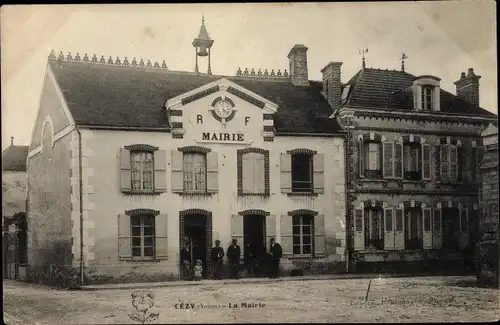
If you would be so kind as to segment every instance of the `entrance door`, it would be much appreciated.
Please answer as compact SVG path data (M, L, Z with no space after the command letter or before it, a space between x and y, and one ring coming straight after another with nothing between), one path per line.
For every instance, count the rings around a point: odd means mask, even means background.
M453 250L458 249L459 224L459 212L457 208L443 208L442 211L443 248Z
M243 223L243 230L245 250L250 249L257 255L265 254L266 250L265 220L265 216L253 215L244 216Z
M405 211L406 216L405 239L405 249L422 249L422 216L421 209L417 208L411 208Z
M197 259L201 260L203 264L203 272L202 274L203 278L207 278L207 269L208 265L207 252L207 248L206 227L207 229L206 217L202 215L190 215L184 217L184 237L189 237L190 246L191 260L194 266Z

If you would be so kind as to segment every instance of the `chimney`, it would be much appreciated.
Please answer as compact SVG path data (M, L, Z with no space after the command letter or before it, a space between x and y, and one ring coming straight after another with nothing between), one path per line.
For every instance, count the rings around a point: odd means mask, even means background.
M459 80L453 83L456 85L456 95L461 98L479 107L479 79L482 77L475 74L472 68L468 68L467 76L463 71Z
M14 137L11 137L11 145L15 144L14 143Z
M330 62L321 70L323 77L323 92L327 100L330 105L334 110L339 108L341 104L341 70L342 62Z
M308 48L301 44L296 44L290 51L288 55L289 61L290 76L292 83L296 86L309 86L308 74L307 59L307 52Z

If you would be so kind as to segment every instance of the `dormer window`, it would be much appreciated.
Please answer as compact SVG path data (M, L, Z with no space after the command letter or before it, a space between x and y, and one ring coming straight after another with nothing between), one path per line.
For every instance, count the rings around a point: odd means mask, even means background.
M422 110L433 110L433 95L434 87L432 86L422 86Z

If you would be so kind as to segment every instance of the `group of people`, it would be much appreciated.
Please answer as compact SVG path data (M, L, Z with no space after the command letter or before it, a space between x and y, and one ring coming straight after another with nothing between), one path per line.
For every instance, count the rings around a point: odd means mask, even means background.
M279 275L279 265L282 254L282 249L280 245L276 243L274 238L271 238L268 253L263 245L254 245L246 244L244 252L244 266L249 275L256 277L268 275L271 278L277 278ZM239 278L239 274L241 263L240 259L241 255L241 249L236 239L232 239L232 243L227 249L226 254L221 246L219 240L215 240L215 245L212 249L210 258L213 264L213 279L222 279L223 261L226 255L229 263L229 274L231 278L235 279ZM201 260L197 257L195 266L191 268L191 254L189 250L189 245L187 242L181 250L181 264L183 265L186 277L191 277L195 280L200 280L203 272L203 265Z

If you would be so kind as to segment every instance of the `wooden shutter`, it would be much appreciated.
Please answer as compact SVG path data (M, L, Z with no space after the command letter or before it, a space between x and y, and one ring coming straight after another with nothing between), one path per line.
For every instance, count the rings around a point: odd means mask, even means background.
M314 217L314 256L323 256L325 253L325 233L324 216L323 214L319 214Z
M459 209L459 221L460 233L459 237L460 243L460 249L464 249L468 247L469 235L468 213L468 208L461 208L463 209Z
M120 157L121 179L121 191L126 192L130 191L131 189L131 159L130 152L128 149L120 148Z
M458 180L458 161L457 146L449 146L450 149L449 154L449 161L450 166L449 171L449 177L450 181L455 182Z
M442 211L443 210L435 208L437 209L434 209L433 218L433 248L436 249L441 249L442 247Z
M247 153L242 155L242 190L244 194L250 193L254 193L255 171L255 153Z
M394 229L394 210L391 208L387 208L385 209L384 210L384 248L387 250L393 250L395 246Z
M435 164L436 181L439 182L441 182L442 177L441 176L442 162L441 155L442 150L442 146L438 145L439 146L436 146L434 154Z
M394 249L399 250L403 250L405 246L404 227L404 210L400 208L396 208L395 211L394 237Z
M355 209L354 218L354 250L364 250L365 245L364 240L364 209Z
M456 146L457 152L457 181L460 182L464 181L466 178L464 174L466 173L464 173L467 169L467 155L465 155L464 151L464 147L460 146Z
M254 192L260 194L265 194L266 192L266 185L265 178L266 180L265 173L266 173L265 166L265 155L261 153L256 153L254 156L255 161L254 174Z
M281 192L284 193L291 193L292 191L292 176L291 161L292 157L291 154L283 153L281 153L280 166L280 174Z
M244 217L241 215L234 214L236 215L232 215L231 224L231 229L232 239L237 239L237 242L240 247L241 251L241 257L243 257L245 244L244 243Z
M394 177L394 144L391 142L384 142L383 145L383 167L382 165L383 173L383 177L386 178L390 178Z
M166 181L166 150L159 150L154 153L154 184L155 192L159 193L166 192L167 188Z
M423 211L423 216L422 220L423 224L422 226L423 230L423 248L426 249L431 249L432 247L432 218L431 211L433 211L429 208L424 208Z
M218 191L218 153L216 152L208 152L206 155L207 177L207 192L210 193L217 193Z
M131 241L131 225L130 216L125 214L119 214L118 217L118 254L120 260L129 260L132 258Z
M403 176L403 144L399 142L394 143L394 177L398 178L402 178Z
M293 230L292 217L287 215L281 215L280 223L281 239L281 244L283 252L283 255L293 255Z
M324 194L324 190L324 154L316 154L314 155L313 156L313 179L314 193Z
M155 259L168 259L168 251L167 224L168 220L166 214L160 214L155 217Z
M364 177L365 165L365 156L364 143L363 139L360 139L358 142L358 163L359 173L359 177L362 178Z
M440 167L441 173L441 181L446 182L448 182L450 178L449 169L449 145L442 145L440 150L441 154L441 159L440 164L441 162L441 169Z
M183 153L177 150L172 150L171 153L171 158L172 178L171 176L172 182L172 192L183 192L183 182L184 184L183 175Z
M268 215L265 220L266 224L266 241L265 246L267 251L269 251L270 247L270 239L274 237L276 241L276 216L274 215Z
M421 170L422 174L422 180L431 180L431 148L429 144L422 144L422 161L421 166L422 166Z

